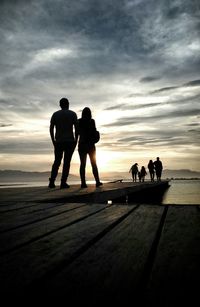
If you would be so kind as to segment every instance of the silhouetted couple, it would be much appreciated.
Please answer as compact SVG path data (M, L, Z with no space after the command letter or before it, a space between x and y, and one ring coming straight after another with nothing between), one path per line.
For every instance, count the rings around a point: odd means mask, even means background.
M151 181L154 181L155 172L156 174L157 181L161 181L161 178L163 167L162 163L159 157L157 157L156 161L149 160L148 167L150 175Z
M155 171L157 179L157 181L161 181L161 178L163 167L162 163L159 157L157 157L156 161L154 163Z
M85 172L87 157L89 155L90 160L94 177L96 182L96 188L102 185L99 179L98 169L96 161L96 149L95 144L92 138L93 131L96 131L95 121L92 117L91 110L87 107L84 108L82 112L82 117L78 120L77 115L74 111L69 110L69 102L67 98L62 98L60 101L61 110L57 111L52 115L50 125L50 134L54 148L54 162L52 166L51 175L49 179L49 188L55 188L55 182L58 172L58 170L63 158L63 166L60 187L62 189L69 188L67 181L69 173L71 160L78 141L78 149L80 160L80 168L81 188L87 188Z

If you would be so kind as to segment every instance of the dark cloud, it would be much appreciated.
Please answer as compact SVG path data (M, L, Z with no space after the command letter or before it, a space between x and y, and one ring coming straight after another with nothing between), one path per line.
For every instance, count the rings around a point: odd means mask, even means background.
M193 132L191 133L197 134L197 136L200 136L200 128L199 130L195 129L191 129L187 131L189 132Z
M200 125L199 123L189 123L191 124L187 124L187 126L194 126L195 127Z
M118 104L118 105L108 107L103 110L108 111L117 110L123 108L124 110L124 105L122 108L122 104Z
M140 104L134 104L134 102L131 104L123 104L123 103L118 105L109 107L104 109L105 111L120 110L120 109L123 110L129 110L134 109L134 110L146 108L150 108L155 107L161 105L161 103L148 103L144 104L146 103Z
M183 86L200 86L200 80L193 80L195 81L191 81L184 84Z
M171 91L178 88L177 86L172 86L170 87L166 87L155 90L149 93L152 93L150 94L158 93L162 92Z
M156 81L161 79L161 77L151 76L146 76L148 77L144 77L140 79L140 82L143 83Z
M0 99L0 106L3 105L8 105L10 103L5 99Z
M151 94L163 92L175 90L182 87L187 87L200 86L200 80L192 80L194 81L190 81L181 85L175 86L166 87L155 90L151 92Z
M0 127L4 128L5 127L9 127L13 125L11 124L6 124L0 123Z

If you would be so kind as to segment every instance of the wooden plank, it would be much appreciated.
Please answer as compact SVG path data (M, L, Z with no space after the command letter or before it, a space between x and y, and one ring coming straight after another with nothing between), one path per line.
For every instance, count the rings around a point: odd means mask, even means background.
M146 303L150 306L180 306L184 305L191 306L195 306L199 299L200 269L200 211L194 206L170 206L167 216L155 262L148 285L146 295Z
M0 211L1 215L5 213L13 212L14 214L14 210L16 212L20 212L20 210L23 210L29 212L33 209L33 211L42 209L46 209L56 207L65 203L58 202L60 203L53 202L55 203L47 203L49 202L43 203L33 202L29 200L30 201L18 201L20 202L14 201L0 202Z
M0 255L5 254L11 251L49 235L50 234L66 227L77 221L86 217L89 215L95 214L99 212L105 208L105 206L93 205L94 206L87 205L83 206L72 204L73 210L66 209L58 214L55 213L47 216L43 214L43 217L37 215L35 216L31 215L31 219L27 216L25 221L19 222L18 227L14 223L14 227L6 231L1 233L0 238L0 244L1 248ZM77 208L74 207L77 206Z
M20 210L10 210L1 214L0 217L0 233L15 229L24 226L35 223L36 222L43 221L46 219L53 217L57 215L61 215L66 212L73 210L76 210L81 207L85 206L87 204L78 204L72 203L74 204L67 204L57 203L59 204L53 206L49 206L49 204L45 205L44 203L40 204L34 203L32 206L28 207L27 206L19 209Z
M9 201L33 201L36 197L48 192L51 193L51 189L50 191L47 187L17 187L13 188L2 188L0 189L0 193L1 203L5 203Z
M113 205L94 215L94 214L67 227L63 228L25 246L8 254L1 256L0 281L2 285L1 288L2 295L5 294L9 295L13 294L24 295L24 287L33 281L41 278L50 271L55 270L62 264L71 261L75 255L79 254L83 250L89 248L94 239L98 239L104 232L109 231L111 226L119 221L125 216L134 210L134 206L115 206ZM100 207L101 209L103 205L95 205ZM42 227L46 228L46 224ZM91 210L93 206L90 206Z
M81 255L73 262L64 268L56 275L48 276L46 283L42 282L43 287L43 291L44 298L48 293L52 293L52 298L57 299L61 297L67 297L73 299L73 302L79 303L84 301L88 303L92 306L96 306L99 303L103 304L107 303L116 304L132 303L136 301L138 290L146 265L147 259L157 231L164 208L160 206L153 206L141 205L140 207L115 227L100 240L90 247L86 252Z

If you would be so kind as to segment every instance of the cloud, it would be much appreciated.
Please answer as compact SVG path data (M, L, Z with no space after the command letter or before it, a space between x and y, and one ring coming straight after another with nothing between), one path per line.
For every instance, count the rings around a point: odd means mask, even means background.
M199 124L200 123L191 123L186 125L190 127L191 126L197 127L195 126L197 126L198 128Z
M107 111L118 110L122 109L123 110L127 110L134 109L134 110L146 108L150 108L155 107L161 105L161 103L147 103L135 104L131 103L133 104L121 104L114 106L108 107L103 110Z
M140 82L142 82L143 83L156 81L161 79L161 77L155 76L147 76L142 78L141 77Z
M1 143L1 154L10 154L8 153L15 154L25 155L42 154L40 155L46 154L50 154L52 151L52 145L50 141L51 140L35 140L32 136L32 141L30 142L28 138L26 140L24 139L21 140L19 145L18 139L3 141Z
M131 94L127 96L128 100L129 101L131 97L131 102L121 102L120 104L114 105L109 106L104 109L105 111L124 110L122 111L129 110L150 109L153 113L153 109L157 107L163 107L169 105L173 106L186 105L184 106L193 104L193 107L199 105L200 92L198 91L195 92L190 90L187 92L184 90L183 92L177 91L177 89L181 89L185 87L181 85L181 86L174 87L170 87L171 91L170 96L167 89L165 96L159 97L159 102L156 101L156 97L154 94L165 92L165 88L162 88L158 90L153 91L149 93L145 93L137 95L137 94L131 95L133 94ZM137 99L142 101L140 103L136 103ZM192 83L193 85L193 81L191 81Z
M151 92L151 94L163 92L167 91L171 91L179 88L190 87L195 87L193 86L199 87L200 85L200 80L193 80L178 86L174 86L166 87L155 90Z
M1 130L3 137L0 141L4 153L15 152L20 153L20 144L22 144L21 152L36 152L41 148L41 154L45 153L45 144L49 139L48 128L50 115L59 108L58 103L60 98L66 96L70 101L70 107L80 113L84 106L89 105L97 116L104 135L100 145L104 148L117 148L120 152L124 147L124 141L117 144L116 140L122 140L127 129L132 133L132 128L141 130L143 125L147 129L158 131L162 126L166 130L169 125L180 126L180 132L187 131L191 135L196 134L190 126L196 130L199 111L199 73L200 55L198 6L196 1L177 0L167 1L121 0L117 1L109 0L96 1L88 0L73 1L35 0L10 0L0 2L0 9L3 17L0 21L1 53L0 58L1 71L0 82L0 94ZM172 136L166 136L163 129L160 134L155 135L150 141L165 144L162 148L176 144ZM138 136L138 144L144 145L146 133L144 129ZM114 145L107 143L111 136ZM190 139L185 139L185 145L190 144ZM26 136L32 133L33 138Z
M0 123L0 126L1 128L8 127L12 126L12 124L6 124Z
M190 86L200 86L200 80L192 80L194 81L190 81L184 84L183 86L187 86L185 87Z
M153 115L153 114L150 116L132 116L122 117L118 120L112 123L106 124L105 127L127 126L130 125L139 123L141 124L143 123L144 124L148 122L152 122L155 123L155 120L159 121L166 120L166 119L171 121L172 119L177 118L181 118L193 116L198 117L196 116L200 115L200 108L195 108L191 109L185 109L170 111L160 112L160 114Z
M177 86L172 86L170 87L166 87L155 90L151 92L151 94L158 93L162 92L171 91L178 88Z

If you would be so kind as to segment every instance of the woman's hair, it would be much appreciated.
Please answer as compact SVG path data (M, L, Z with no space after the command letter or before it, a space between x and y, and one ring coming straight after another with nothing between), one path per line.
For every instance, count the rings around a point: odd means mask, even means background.
M89 120L93 117L92 116L90 108L86 107L82 110L82 118L88 120Z

